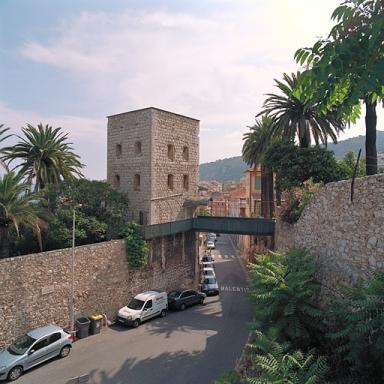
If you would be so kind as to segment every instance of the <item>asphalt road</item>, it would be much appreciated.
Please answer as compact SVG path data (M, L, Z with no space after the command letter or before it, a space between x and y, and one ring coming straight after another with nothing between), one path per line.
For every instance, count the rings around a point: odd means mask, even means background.
M210 384L224 372L232 369L240 356L248 336L247 322L251 319L251 309L247 294L247 284L244 270L227 235L222 235L218 240L215 251L215 268L221 295L207 298L205 304L189 308L182 312L170 312L166 318L158 318L148 321L136 329L128 328L116 325L96 335L78 341L74 344L71 354L66 359L56 359L26 372L16 383L21 384L71 384L77 383L100 384L156 384L160 383L175 384Z

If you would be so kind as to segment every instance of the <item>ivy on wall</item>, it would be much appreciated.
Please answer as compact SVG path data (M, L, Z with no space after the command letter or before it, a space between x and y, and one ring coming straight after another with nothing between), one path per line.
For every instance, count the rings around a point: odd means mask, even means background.
M149 250L148 244L143 238L141 234L141 226L134 222L129 222L126 227L121 233L121 236L126 239L126 247L128 258L128 263L131 268L136 269L142 269L147 266L147 257Z

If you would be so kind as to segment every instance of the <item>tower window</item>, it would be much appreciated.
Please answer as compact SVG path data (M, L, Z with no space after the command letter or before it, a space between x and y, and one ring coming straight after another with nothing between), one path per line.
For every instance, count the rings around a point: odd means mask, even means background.
M188 191L189 189L189 175L183 175L183 187L185 191Z
M135 144L135 155L140 155L142 151L142 146L141 141L136 141Z
M135 191L139 191L140 189L140 176L139 174L135 174L134 177L134 189Z
M145 212L141 211L139 213L139 223L140 225L144 225L145 223L144 217L144 213Z
M120 175L116 174L114 176L113 183L113 187L115 188L119 188L120 186Z
M116 144L116 157L120 157L122 153L122 145L120 144Z
M189 149L186 145L185 147L184 145L182 154L183 160L188 161L189 159Z
M173 190L174 188L174 176L171 174L169 174L167 180L168 189Z
M175 152L174 145L172 144L168 144L168 159L172 161L174 161L175 156Z

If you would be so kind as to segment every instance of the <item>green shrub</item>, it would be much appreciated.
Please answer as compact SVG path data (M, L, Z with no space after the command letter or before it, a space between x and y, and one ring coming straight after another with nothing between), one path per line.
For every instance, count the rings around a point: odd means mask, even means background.
M239 376L234 372L225 372L220 378L214 381L214 384L238 384L240 383L239 378Z
M324 325L322 321L322 314L314 299L320 285L314 279L314 273L315 269L312 258L303 250L297 249L290 251L286 254L271 253L258 257L254 263L250 265L250 272L252 283L251 296L255 304L253 328L261 331L271 337L275 337L280 341L289 341L295 349L309 349L322 337L324 330Z
M301 215L304 209L310 201L315 192L320 188L321 184L315 184L311 179L304 182L303 187L294 187L282 193L282 207L281 218L284 222L293 223L297 222Z
M126 246L128 258L128 262L130 267L136 269L140 269L144 268L147 264L147 258L149 249L146 241L142 238L141 231L141 226L131 221L121 233L121 236L126 239Z
M335 355L348 364L348 370L353 371L367 382L378 383L384 383L384 367L383 363L384 349L384 272L373 272L373 278L353 288L343 287L344 299L334 300L331 305L331 313L335 319L335 329L327 335L336 343Z
M311 384L324 383L323 380L328 370L328 366L324 357L317 357L312 353L304 354L299 351L289 352L289 344L280 344L264 335L260 332L257 332L257 336L253 346L256 351L253 361L254 367L258 370L254 377L246 377L247 382L251 384Z

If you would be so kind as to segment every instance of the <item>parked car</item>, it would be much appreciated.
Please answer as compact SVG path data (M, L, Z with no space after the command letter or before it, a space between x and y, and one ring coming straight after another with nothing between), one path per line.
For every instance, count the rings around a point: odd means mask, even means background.
M204 267L202 270L202 275L205 277L216 277L213 268L208 268Z
M214 269L214 263L210 262L202 262L201 264L203 268L209 268Z
M197 304L203 304L206 296L204 293L189 289L180 289L176 290L168 292L168 307L172 309L181 310L185 310L186 307L191 306Z
M6 349L0 351L0 380L8 379L10 381L17 380L25 371L50 359L59 356L63 358L68 356L70 352L74 338L58 326L54 325L43 327L32 330L20 337Z
M144 292L137 295L130 301L128 305L122 308L118 311L117 322L131 326L136 328L144 321L148 320L156 316L165 317L168 305L167 296L166 291L157 290L153 289L153 290Z
M215 233L208 233L207 238L207 239L215 242L217 241L217 237Z
M213 263L214 261L214 257L210 255L204 255L201 260L201 262L202 264L206 262Z
M212 277L203 277L200 286L200 290L206 294L207 296L211 294L214 295L218 295L219 293L219 289L218 284L216 278Z
M215 249L215 242L212 240L208 240L207 243L207 248L210 249Z

